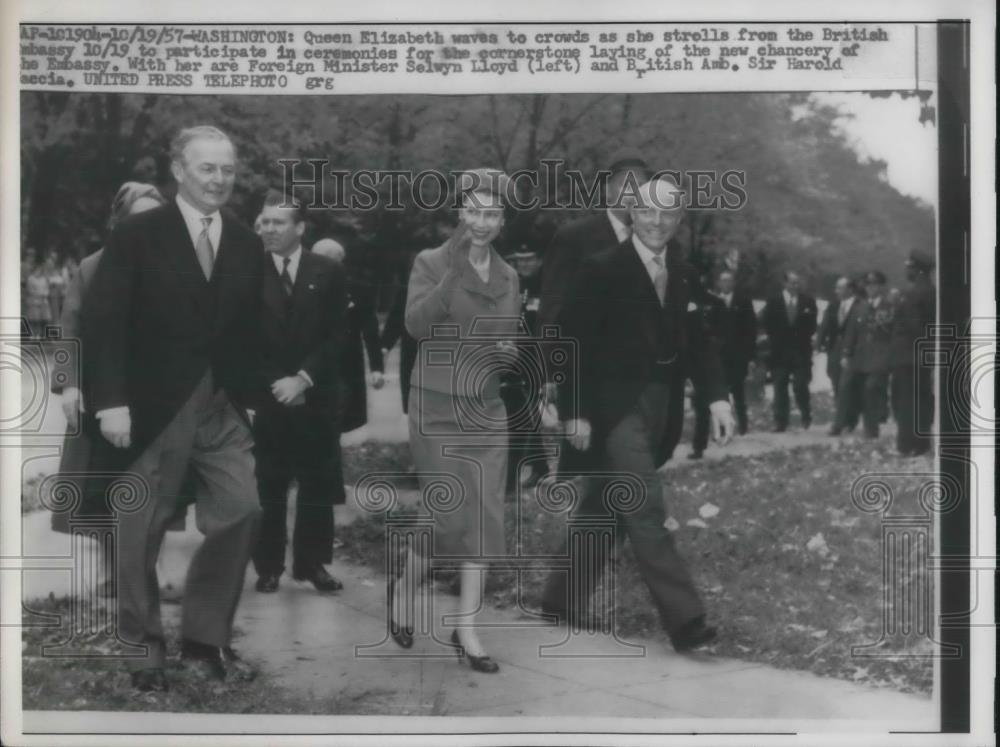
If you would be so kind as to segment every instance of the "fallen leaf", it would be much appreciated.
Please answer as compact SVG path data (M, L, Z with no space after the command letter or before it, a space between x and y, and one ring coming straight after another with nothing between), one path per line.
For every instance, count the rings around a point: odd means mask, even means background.
M822 533L818 533L810 538L805 547L810 551L821 555L825 555L829 553L829 549L825 539Z
M703 528L708 528L708 526L705 522L700 519L694 518L696 519L691 519L686 522L686 525L690 527Z
M719 514L720 510L718 507L710 503L705 503L700 507L699 512L700 516L704 519L709 519Z
M680 527L679 523L676 519L672 517L668 517L665 521L663 526L670 531L673 532L677 531Z

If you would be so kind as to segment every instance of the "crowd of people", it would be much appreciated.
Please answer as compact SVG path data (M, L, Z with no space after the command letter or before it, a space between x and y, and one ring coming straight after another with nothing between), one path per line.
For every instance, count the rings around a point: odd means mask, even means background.
M46 327L60 319L68 288L78 273L79 266L74 256L63 257L53 250L49 252L43 257L39 257L35 248L29 247L22 253L20 282L22 305L22 317L27 323L27 327L22 331L25 337L40 338Z
M809 386L814 350L826 352L837 403L834 436L862 422L871 437L888 414L888 386L903 454L927 451L927 377L916 376L915 344L935 315L930 261L915 254L907 264L912 286L890 301L880 272L865 275L865 298L843 277L822 320L796 272L758 314L731 267L707 276L690 265L675 238L685 215L682 183L656 173L636 150L623 150L609 159L606 209L563 226L545 248L524 246L502 257L493 246L513 211L510 178L495 169L475 169L460 175L457 224L441 245L418 253L380 331L372 286L345 269L346 246L331 236L304 247L306 213L281 190L267 192L252 228L225 210L235 182L236 154L231 140L215 127L197 126L178 132L169 155L178 193L170 200L151 185L129 182L115 195L106 247L83 260L66 281L60 308L51 306L53 258L25 276L26 315L33 324L60 321L64 337L81 340L80 378L56 383L70 427L60 469L79 483L84 513L105 513L109 475L125 471L141 477L150 490L145 504L119 516L114 585L121 638L146 646L146 655L129 659L133 687L146 691L168 688L157 562L164 535L193 506L204 541L191 559L183 593L181 658L218 679L247 667L231 646L232 626L249 564L256 570L256 592L275 593L286 568L289 488L298 485L291 541L291 576L332 594L344 586L326 568L333 556L334 505L346 500L339 436L367 420L366 389L382 387L385 355L401 344L400 385L416 476L425 490L446 473L462 487L456 510L436 513L429 559L410 545L400 573L388 572L387 604L390 635L403 648L414 646L415 597L425 585L428 565L445 565L458 571L458 611L466 620L449 637L458 657L480 672L498 672L474 624L490 560L505 555L504 511L508 496L549 476L546 434L560 433L556 478L583 482L577 514L600 514L610 475L627 473L640 484L638 505L616 516L620 537L629 539L665 630L678 652L704 646L718 635L665 522L664 484L657 469L671 457L682 435L688 381L695 418L692 458L700 458L711 438L721 445L749 430L745 382L758 357L758 327L768 348L766 363L774 388L775 431L789 427L789 385L806 429L811 423ZM561 621L579 625L607 560L595 549L572 559L590 569L576 587L565 570L551 571L541 610ZM540 329L552 325L578 349L573 363L527 365ZM431 339L448 366L421 354L421 342ZM456 375L473 359L476 375ZM446 340L434 336L439 327L453 330Z

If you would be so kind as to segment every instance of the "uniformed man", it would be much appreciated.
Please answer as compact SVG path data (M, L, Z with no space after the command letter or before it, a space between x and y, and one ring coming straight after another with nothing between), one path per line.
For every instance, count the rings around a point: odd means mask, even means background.
M933 389L931 372L926 367L922 371L917 356L917 341L927 336L929 326L934 323L936 315L936 291L931 279L934 265L932 258L916 251L911 253L906 264L908 287L902 291L896 307L890 342L891 389L892 409L897 425L897 448L901 456L916 456L926 453L931 447L930 429L933 416Z
M856 316L849 320L842 349L842 369L851 379L848 385L857 387L862 393L862 418L865 435L870 438L878 438L879 426L886 416L889 369L889 345L893 322L893 309L886 296L886 276L878 271L872 271L865 275L866 298L860 305Z

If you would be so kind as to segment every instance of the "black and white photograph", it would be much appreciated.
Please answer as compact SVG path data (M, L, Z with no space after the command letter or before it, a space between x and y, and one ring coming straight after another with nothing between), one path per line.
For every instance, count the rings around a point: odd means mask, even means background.
M754 11L708 22L647 8L634 18L566 7L554 18L468 7L418 20L296 17L257 7L244 21L142 7L141 19L22 7L2 20L15 71L4 68L2 385L4 743L75 744L203 739L436 744L674 744L724 735L735 743L992 744L995 539L992 527L995 351L992 45L993 7L970 1L961 7L843 21Z

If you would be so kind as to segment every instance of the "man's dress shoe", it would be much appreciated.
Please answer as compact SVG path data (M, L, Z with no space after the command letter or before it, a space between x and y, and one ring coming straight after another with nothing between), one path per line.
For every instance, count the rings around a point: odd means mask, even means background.
M164 692L168 691L168 685L164 669L158 668L149 668L133 671L131 675L132 688L142 692Z
M279 587L279 574L263 574L258 579L255 585L256 591L264 593L273 593L277 591Z
M693 650L709 643L717 637L716 628L706 625L703 617L698 617L682 626L671 638L675 651L681 653Z
M318 591L325 592L331 592L340 591L343 587L342 583L330 575L322 565L318 565L313 568L293 571L293 579L300 581L310 581Z

